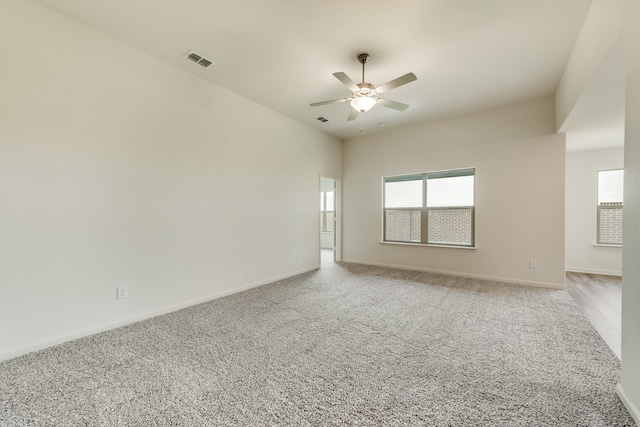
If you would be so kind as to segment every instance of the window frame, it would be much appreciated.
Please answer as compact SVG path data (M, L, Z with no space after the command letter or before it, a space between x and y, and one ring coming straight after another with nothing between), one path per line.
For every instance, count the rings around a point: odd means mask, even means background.
M476 188L476 167L463 168L447 170L408 174L383 176L382 181L382 243L453 248L475 249L476 245L475 234L476 202L475 198ZM429 235L428 231L429 223L429 211L444 210L446 209L470 209L471 213L470 226L471 242L467 244L456 242L449 243L445 242L429 242ZM473 205L469 206L437 206L431 207L427 206L428 201L427 196L427 183L429 179L448 178L457 176L473 176ZM387 210L395 210L420 211L420 241L402 240L393 240L387 239ZM419 176L422 183L422 206L418 207L386 207L386 184L389 182L396 182L414 180Z

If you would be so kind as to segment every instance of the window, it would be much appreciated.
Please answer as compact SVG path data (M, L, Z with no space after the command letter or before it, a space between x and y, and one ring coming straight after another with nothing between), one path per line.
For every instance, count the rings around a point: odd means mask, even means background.
M615 170L604 170L598 171L597 210L597 244L622 246L623 222L623 189L624 173L623 169L617 169Z
M461 246L474 246L474 219L475 215L474 196L474 169L457 170L388 177L383 178L384 204L384 221L383 241L393 242Z
M320 194L321 197L320 202L320 228L322 232L334 232L334 215L335 211L334 206L335 200L333 191L322 191Z

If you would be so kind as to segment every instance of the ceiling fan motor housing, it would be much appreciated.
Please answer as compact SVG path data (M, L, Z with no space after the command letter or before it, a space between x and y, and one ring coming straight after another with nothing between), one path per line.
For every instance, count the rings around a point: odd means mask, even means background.
M360 96L374 96L378 95L376 91L375 90L375 86L369 83L363 82L356 85L361 89L353 92L353 95L357 97Z

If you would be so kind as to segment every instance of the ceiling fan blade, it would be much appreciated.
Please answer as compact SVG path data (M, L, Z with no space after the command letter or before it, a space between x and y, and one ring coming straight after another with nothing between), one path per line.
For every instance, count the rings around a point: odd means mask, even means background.
M409 106L409 105L402 103L386 99L378 99L377 101L377 105L379 105L397 110L401 111L405 111Z
M356 83L351 80L345 73L341 72L333 73L333 75L345 85L349 90L353 91L357 91L360 89L359 88Z
M395 88L416 80L418 78L412 73L408 73L404 75L382 85L377 87L375 90L380 94Z
M337 99L319 102L312 103L309 105L313 107L317 106L330 104L346 102L348 102L351 100L348 98L339 98L341 99Z
M351 109L349 115L347 118L347 121L351 121L355 120L359 112L356 110L352 108Z

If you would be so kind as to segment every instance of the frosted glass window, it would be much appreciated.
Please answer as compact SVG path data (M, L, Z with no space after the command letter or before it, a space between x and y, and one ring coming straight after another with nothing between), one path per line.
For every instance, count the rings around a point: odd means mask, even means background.
M609 203L623 203L623 192L624 172L621 168L617 170L608 170L598 171L598 204Z
M334 232L334 223L335 191L322 191L320 195L321 196L320 203L320 230L323 232Z
M413 180L394 182L385 182L385 208L398 208L421 207L423 206L423 183L421 179L419 180Z
M334 213L332 212L326 212L325 229L325 231L329 232L333 232L334 230Z
M427 207L445 207L470 206L474 206L474 175L469 176L461 176L432 179L427 178Z
M332 191L328 191L330 192L326 192L326 211L334 211L334 192Z

